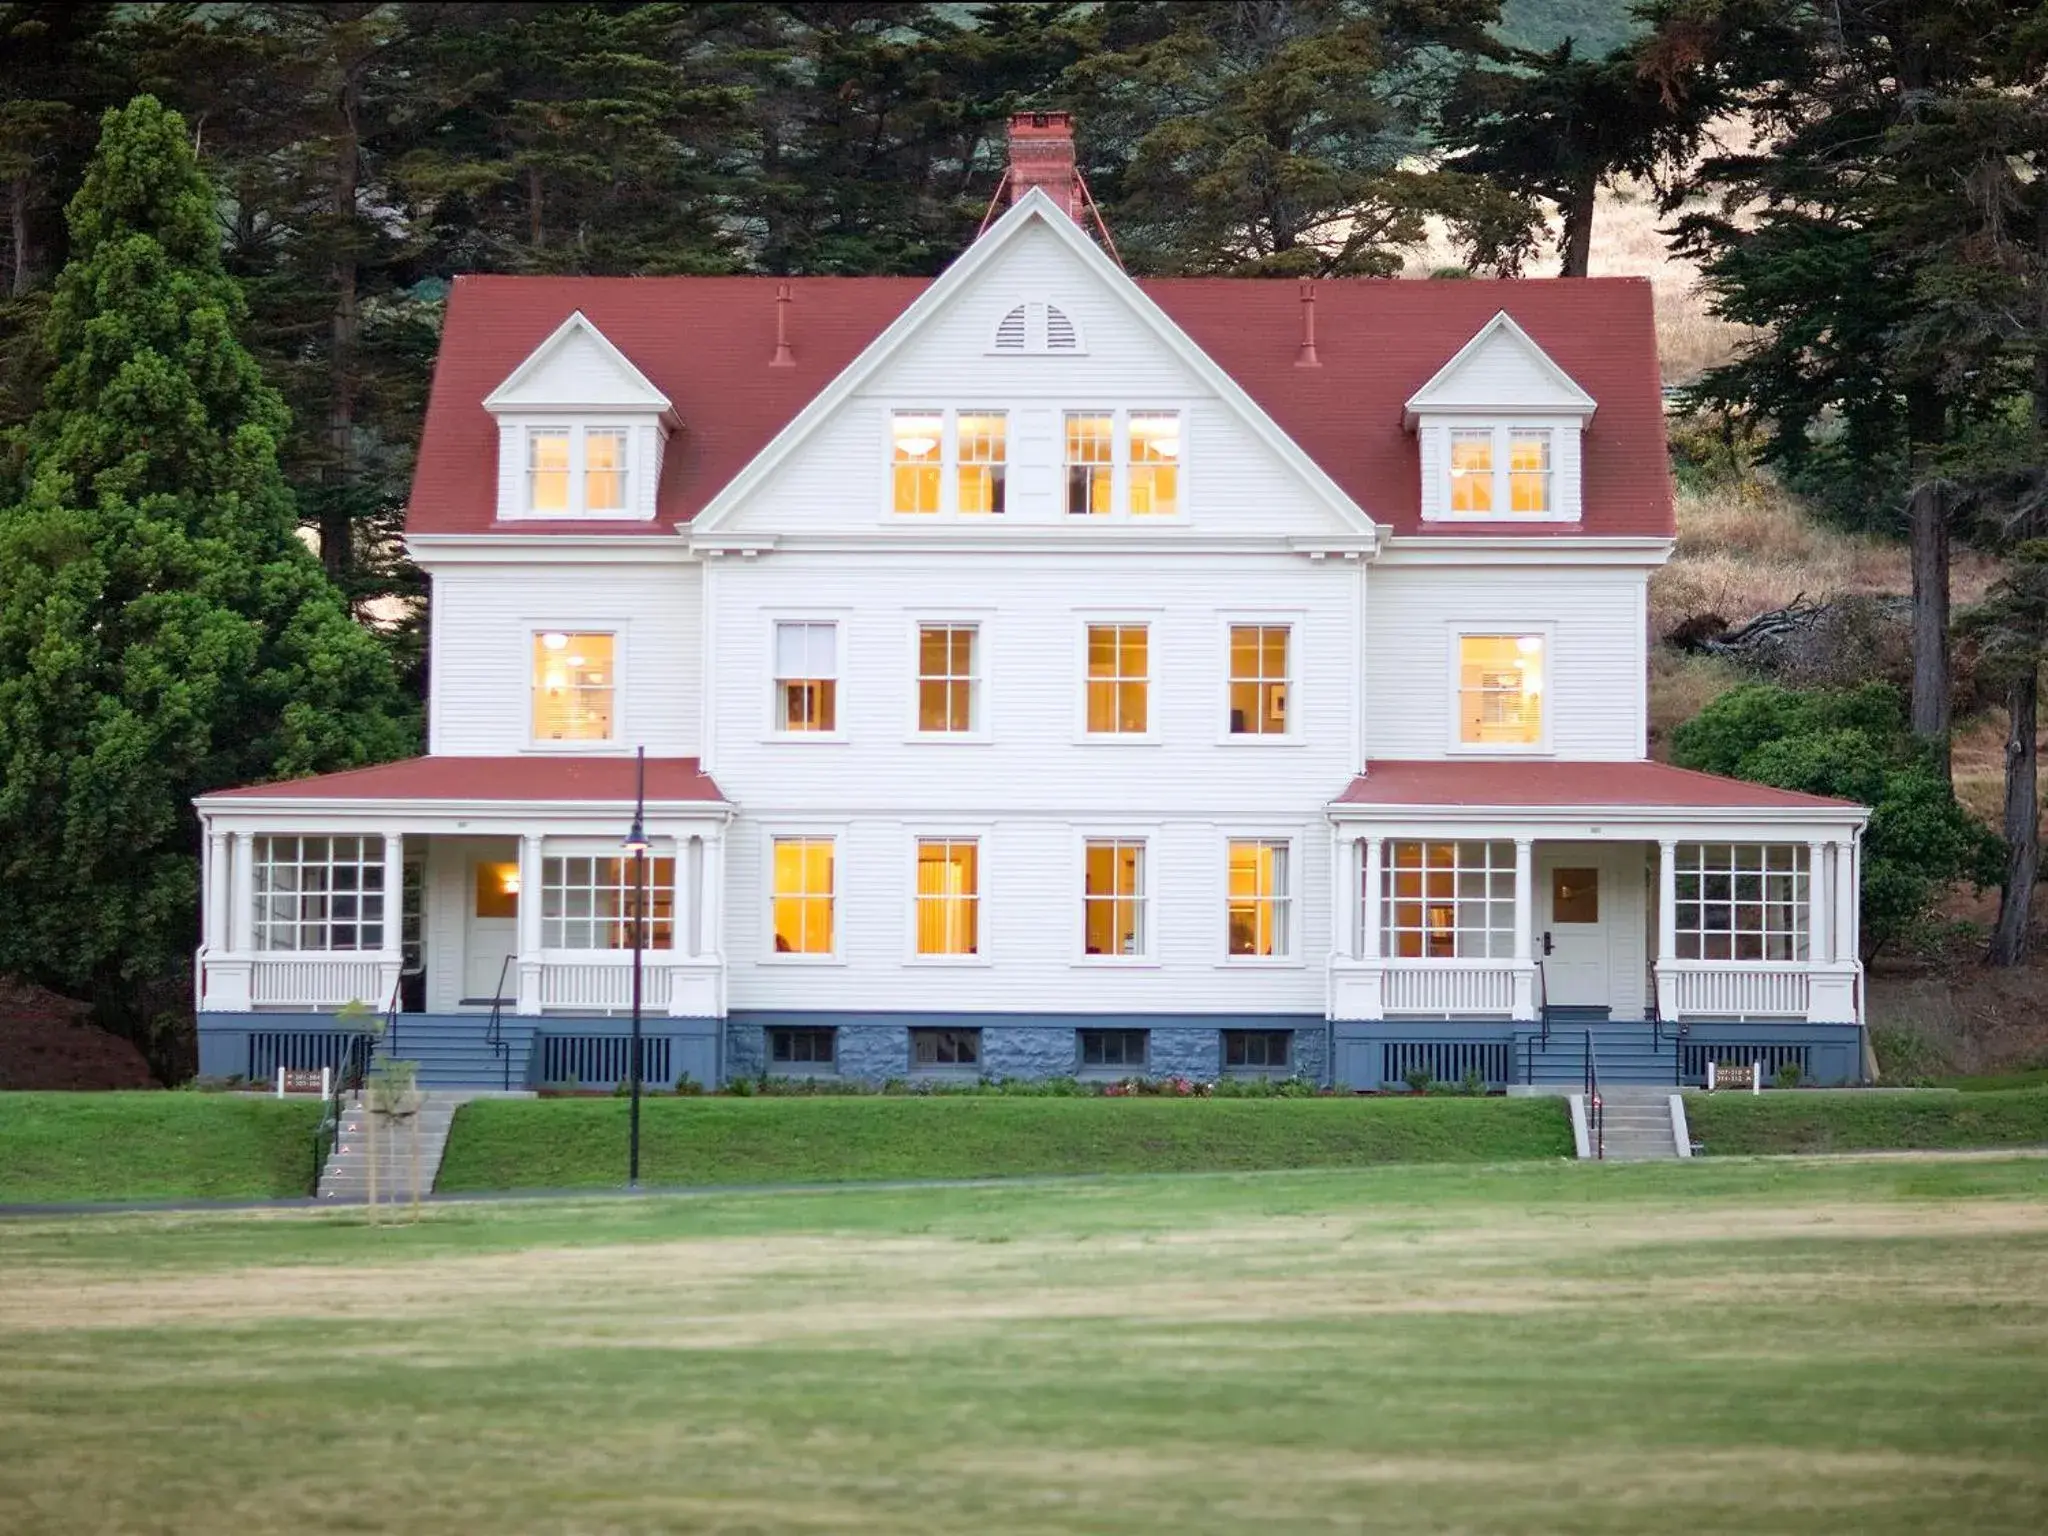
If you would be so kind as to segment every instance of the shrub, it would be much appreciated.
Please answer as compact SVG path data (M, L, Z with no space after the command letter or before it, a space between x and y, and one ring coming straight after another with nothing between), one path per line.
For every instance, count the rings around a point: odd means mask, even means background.
M1411 1091L1420 1094L1429 1093L1434 1082L1432 1074L1425 1068L1418 1066L1409 1069L1404 1075L1404 1080Z

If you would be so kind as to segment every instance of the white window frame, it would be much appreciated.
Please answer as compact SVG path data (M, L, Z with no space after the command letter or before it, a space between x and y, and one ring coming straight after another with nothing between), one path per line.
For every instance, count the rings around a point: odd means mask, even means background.
M892 402L883 415L882 482L879 502L884 522L892 526L926 526L940 522L1001 527L1015 518L1009 501L1015 490L1017 410L1008 402L972 402L955 406ZM1005 508L999 512L962 512L959 503L959 421L962 416L998 416L1004 419ZM939 473L939 505L933 512L899 512L894 505L894 424L900 415L936 415L940 421Z
M386 841L382 834L353 832L333 833L257 832L251 842L250 930L255 953L266 956L300 954L382 955L400 947L392 941L400 936L391 923L390 894L385 891ZM265 889L266 876L286 868L298 871L316 869L324 871L324 889L310 892L296 876L291 890ZM356 902L356 916L338 924L357 929L358 944L337 948L331 941L337 922L331 907L337 898ZM298 943L309 927L324 930L331 942L319 948L305 948ZM289 898L292 916L274 919L265 912L269 899ZM304 857L306 841L317 839L328 846L328 858L312 862ZM355 871L354 890L336 890L332 874L337 868ZM348 859L333 858L333 843L338 839L357 845L356 855ZM289 948L264 942L278 929L288 929L295 943ZM309 897L327 905L327 915L319 920L306 916ZM291 841L294 855L287 861L273 857L277 843ZM379 941L373 946L361 943L364 929L375 926ZM373 898L378 916L370 918L366 909Z
M597 925L615 922L629 925L632 857L615 843L550 839L541 862L539 901L542 955L572 962L598 955L631 955L631 946L572 946L548 943L551 924L564 929L570 921ZM652 839L647 857L647 891L649 906L647 952L673 956L682 948L684 916L681 886L681 868L673 839ZM598 891L611 890L619 893L620 915L616 918L549 916L546 909L551 888L565 893L570 889ZM617 861L622 882L615 886L553 886L548 878L549 866L566 864L570 860ZM652 913L656 896L666 889L670 906L670 944L663 946L656 943ZM670 879L665 888L655 870L660 861L670 861Z
M1431 837L1391 836L1386 839L1377 904L1366 889L1368 863L1362 859L1354 861L1354 887L1364 898L1353 902L1358 917L1353 952L1365 952L1359 944L1366 913L1377 912L1380 931L1378 953L1391 963L1403 966L1470 963L1510 964L1513 959L1517 928L1515 881L1516 857L1514 840L1487 836ZM1429 850L1430 846L1451 846L1453 864L1439 868L1448 870L1452 888L1452 956L1427 955ZM1396 847L1411 844L1421 848L1423 926L1412 930L1397 926L1396 876L1400 869ZM1457 953L1467 932L1484 935L1486 949L1500 948L1503 953L1484 956ZM1421 934L1423 955L1398 955L1398 934L1411 931ZM1461 875L1480 875L1488 882L1485 894L1461 894L1458 888ZM1474 901L1487 921L1477 927L1460 925L1457 915ZM1457 849L1470 845L1486 850L1479 864L1465 865ZM1509 909L1506 929L1493 927L1491 907L1505 901ZM1507 896L1494 894L1504 883ZM1506 850L1496 863L1495 850Z
M769 823L761 828L760 845L761 870L760 891L761 952L764 963L782 966L844 966L844 933L845 857L848 827L844 822ZM811 953L775 950L775 849L778 841L824 841L832 844L832 947L829 952Z
M1089 746L1155 746L1161 743L1159 728L1160 677L1157 663L1158 643L1162 629L1163 609L1119 609L1111 610L1077 610L1075 637L1075 691L1074 742ZM1089 630L1096 627L1144 628L1147 633L1146 656L1146 729L1142 732L1091 732L1088 724Z
M1423 420L1421 429L1436 434L1435 494L1425 520L1482 524L1580 522L1582 497L1574 496L1572 506L1565 505L1563 467L1567 439L1582 442L1582 423L1577 420L1542 419L1540 411L1529 415L1485 416L1433 416ZM1457 434L1490 432L1492 448L1492 487L1494 511L1452 511L1452 445ZM1515 512L1508 509L1512 503L1509 452L1514 436L1540 433L1548 437L1548 508L1542 512Z
M915 745L986 744L991 740L988 722L988 684L989 610L956 610L941 612L915 611L909 618L906 665L910 683L906 741ZM922 635L929 628L968 629L974 632L970 682L970 728L965 731L927 731L922 726L921 687L924 677L922 666Z
M1187 401L1168 400L1127 407L1064 405L1057 411L1056 470L1058 478L1055 513L1058 521L1069 526L1120 524L1143 526L1180 526L1190 522L1190 410ZM1133 416L1145 417L1165 415L1176 416L1179 428L1179 449L1174 463L1178 473L1176 513L1168 514L1134 514L1129 510L1132 461L1130 424ZM1067 505L1067 418L1073 416L1108 416L1111 421L1111 486L1110 511L1100 514L1069 512Z
M528 751L553 752L577 755L601 755L623 751L627 735L627 696L625 684L630 646L629 624L623 621L581 619L555 622L527 619L522 664L525 670ZM544 739L538 735L538 701L533 657L541 636L548 633L606 635L612 639L612 731L608 737L564 740Z
M844 610L770 610L765 613L766 633L764 641L768 689L764 690L765 714L763 724L764 741L775 743L834 743L846 741L845 709L847 704L846 667L848 644L848 625ZM779 643L781 627L794 624L830 626L834 632L834 727L830 730L789 730L783 724Z
M1674 894L1673 931L1677 958L1684 964L1743 966L1811 963L1811 882L1814 877L1810 847L1806 842L1733 838L1725 840L1695 839L1679 842L1674 849ZM1766 952L1773 938L1785 939L1786 955L1736 956L1739 939L1755 939ZM1736 895L1735 880L1750 875L1759 881L1759 894L1753 902ZM1717 877L1729 880L1728 900L1709 900L1705 881ZM1766 919L1761 927L1738 926L1741 908L1760 907ZM1773 849L1788 849L1792 856L1790 869L1770 870L1766 867ZM1706 956L1709 937L1726 937L1730 953L1725 956ZM1707 928L1706 917L1714 909L1725 909L1730 921L1726 928ZM1769 898L1770 882L1775 879L1790 885L1790 899ZM1789 928L1773 928L1768 921L1772 908L1789 912ZM1754 870L1741 869L1743 851L1757 850L1760 865ZM1727 849L1730 862L1707 864L1708 852ZM1690 880L1698 894L1689 897L1679 893Z
M970 826L948 823L911 826L905 856L905 889L907 893L908 913L903 962L909 966L947 969L985 967L992 965L988 916L989 826L985 824ZM923 843L968 844L975 845L977 888L974 896L977 950L970 954L922 953L917 946L920 899L918 884L919 851Z
M1077 828L1075 837L1072 894L1074 909L1073 965L1077 968L1157 969L1157 905L1158 873L1154 866L1161 828L1155 825L1140 826L1122 825ZM1137 871L1137 935L1140 945L1136 954L1089 954L1087 950L1087 857L1090 844L1136 844L1140 850Z
M516 425L520 456L520 496L512 520L553 521L647 521L637 507L641 469L638 424L635 420L590 418L567 421L526 420ZM535 510L533 495L532 449L535 436L567 434L569 444L567 507L560 512ZM625 442L621 469L623 497L619 507L591 509L587 504L587 436L591 433L617 433Z
M1447 651L1447 751L1454 756L1478 756L1536 757L1554 755L1556 648L1555 624L1547 621L1530 623L1509 620L1496 624L1463 622L1450 627ZM1534 743L1475 743L1462 741L1462 641L1467 638L1516 638L1528 636L1542 639L1542 704L1540 741Z
M1221 964L1227 968L1297 968L1305 964L1301 921L1303 906L1299 839L1290 833L1255 829L1232 829L1224 833L1220 847L1222 874L1218 896L1222 922ZM1285 948L1275 955L1238 955L1231 952L1229 938L1230 907L1233 899L1230 884L1230 852L1233 844L1264 844L1284 851L1283 885L1268 899L1283 911L1285 920L1281 928L1286 940Z
M1219 612L1217 650L1220 681L1217 707L1220 724L1216 739L1221 746L1263 748L1305 745L1298 700L1301 673L1300 646L1306 613L1297 609L1274 610L1236 609ZM1232 631L1240 627L1281 628L1288 631L1284 729L1276 733L1237 733L1230 730L1232 671Z

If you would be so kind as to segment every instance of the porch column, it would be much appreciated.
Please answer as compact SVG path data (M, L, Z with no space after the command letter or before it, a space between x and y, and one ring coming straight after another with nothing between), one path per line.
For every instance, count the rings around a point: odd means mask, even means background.
M541 1012L542 986L542 949L541 926L543 864L543 836L537 833L526 833L521 836L519 854L520 891L517 907L517 975L515 1014L536 1015Z
M723 918L723 885L725 874L725 834L721 831L704 839L703 880L702 954L715 959L724 959Z
M683 925L682 950L687 957L694 959L703 953L702 923L704 894L705 839L699 834L693 834L687 839L678 862L678 874L687 903L679 909L687 915Z
M1855 963L1858 958L1855 937L1859 893L1855 867L1855 844L1846 839L1834 845L1835 891L1835 919L1832 931L1831 958L1840 963Z
M1534 956L1533 840L1524 837L1515 839L1514 889L1515 917L1511 1017L1516 1020L1534 1020L1539 1014Z
M1660 1020L1673 1021L1679 1016L1678 979L1675 969L1676 953L1676 841L1662 839L1658 845L1658 928L1656 964L1654 968L1657 1016Z
M245 830L231 834L231 867L229 875L229 928L231 948L234 953L245 955L254 950L254 871L253 834Z
M384 835L383 888L379 976L380 996L375 1002L380 1009L391 1005L395 996L403 963L403 833L388 830Z
M203 873L204 889L204 920L203 945L209 952L218 953L228 949L231 906L232 869L229 851L230 841L227 833L209 829L206 842L206 859Z
M1808 964L1819 964L1829 960L1831 953L1828 932L1829 895L1826 875L1831 846L1821 840L1813 840L1808 843L1809 862L1809 947Z
M1362 851L1363 877L1358 889L1357 900L1358 915L1353 939L1358 957L1367 960L1380 960L1383 924L1382 905L1383 900L1385 840L1376 835L1351 845L1353 856L1346 861L1349 870L1356 872L1360 867L1360 855Z

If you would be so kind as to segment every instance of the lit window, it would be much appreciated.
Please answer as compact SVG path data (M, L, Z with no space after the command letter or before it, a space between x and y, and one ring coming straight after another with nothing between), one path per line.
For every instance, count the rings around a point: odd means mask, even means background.
M900 514L933 514L939 512L942 481L944 422L942 413L930 411L899 411L892 417L892 440L893 510Z
M778 622L775 627L775 670L776 726L779 731L795 733L824 733L836 730L837 624L830 622Z
M1545 642L1541 635L1468 635L1459 638L1459 742L1466 745L1535 746L1542 743Z
M1114 443L1114 418L1106 413L1067 412L1065 420L1066 508L1069 515L1108 516L1112 510Z
M625 511L627 504L627 465L628 435L623 429L588 430L584 435L584 509L591 513Z
M1237 957L1279 958L1290 954L1292 905L1288 881L1288 845L1274 841L1232 841L1228 849L1227 954Z
M1223 1064L1226 1070L1240 1072L1285 1071L1290 1066L1292 1031L1226 1030L1222 1032Z
M253 840L254 943L257 950L311 952L382 950L384 934L384 838L357 836L323 837L256 836Z
M1144 843L1133 840L1089 840L1084 849L1084 952L1091 956L1141 957L1145 949L1145 920Z
M1547 513L1551 508L1551 452L1552 434L1549 430L1518 428L1511 432L1508 457L1509 489L1508 507L1515 513L1532 514Z
M921 1070L976 1067L981 1061L981 1031L977 1029L916 1028L909 1031L911 1066Z
M958 510L963 514L1001 514L1005 511L1007 455L1007 421L1004 412L963 413L956 420Z
M1392 842L1387 849L1381 905L1386 954L1393 958L1466 959L1508 959L1514 954L1514 845L1509 842Z
M1808 958L1809 867L1807 847L1796 844L1681 844L1675 849L1675 919L1677 954L1680 959L1755 961L1802 961Z
M1080 1065L1085 1069L1145 1069L1148 1058L1149 1030L1084 1029L1077 1031Z
M1144 734L1148 727L1148 631L1145 625L1089 625L1087 631L1086 729L1089 734Z
M1287 721L1289 628L1281 625L1242 625L1231 627L1228 690L1228 727L1231 735L1274 735L1286 733Z
M519 864L509 861L480 861L474 867L474 917L485 919L517 919L520 889Z
M542 862L542 945L544 949L616 951L634 947L635 861L629 857L546 857ZM646 885L644 893L645 948L666 950L674 947L675 864L671 858L649 858L646 862Z
M614 669L615 638L612 634L545 631L535 635L533 645L533 734L536 741L599 741L613 739L616 684Z
M971 625L921 624L918 639L918 730L923 733L966 733L977 729L977 628Z
M772 846L772 925L774 949L777 953L827 955L834 951L834 880L835 844L830 838L777 838Z
M528 435L528 508L536 515L567 514L570 510L570 434L564 430L531 430Z
M967 956L978 954L978 844L972 840L919 840L917 847L915 935L918 955Z
M1180 510L1178 471L1181 447L1180 417L1178 412L1133 412L1129 416L1130 452L1129 485L1129 509L1132 516L1177 516Z

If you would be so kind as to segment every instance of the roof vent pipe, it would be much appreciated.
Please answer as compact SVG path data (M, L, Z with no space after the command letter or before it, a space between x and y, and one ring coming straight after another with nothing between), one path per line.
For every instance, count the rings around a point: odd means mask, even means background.
M1320 367L1315 338L1315 302L1314 285L1311 280L1303 279L1299 285L1302 319L1302 334L1295 366L1300 367Z
M776 343L770 367L777 368L794 367L794 362L787 334L787 310L792 301L791 284L784 282L778 285L776 296Z

